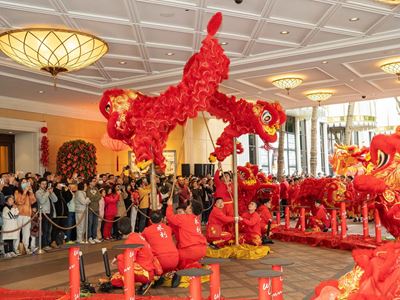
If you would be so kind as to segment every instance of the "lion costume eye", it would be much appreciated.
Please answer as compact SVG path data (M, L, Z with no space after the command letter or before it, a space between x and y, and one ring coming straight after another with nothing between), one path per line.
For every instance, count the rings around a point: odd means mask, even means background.
M268 124L269 123L271 119L271 115L269 111L265 111L262 113L261 120L264 124Z
M111 107L110 103L109 101L105 107L105 111L108 113L110 113Z

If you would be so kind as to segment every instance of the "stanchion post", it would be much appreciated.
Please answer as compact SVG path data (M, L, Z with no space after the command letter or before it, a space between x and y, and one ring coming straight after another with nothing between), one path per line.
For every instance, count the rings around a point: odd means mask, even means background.
M362 213L363 223L362 221L363 229L363 235L364 239L369 237L369 233L368 218L368 208L367 203L365 200L362 205Z
M38 254L42 254L45 252L42 249L42 234L43 236L42 227L42 217L43 219L42 212L42 208L39 204L39 236L38 245L39 249L38 250Z
M376 208L374 212L375 224L375 235L377 245L382 243L382 239L381 224L380 217L379 213L377 209Z
M221 296L220 283L220 268L219 264L210 264L210 266L212 273L210 276L210 299L213 300L220 300Z
M275 297L273 292L274 288L274 280L279 278L282 274L283 273L272 270L255 270L247 272L247 275L253 277L257 277L258 279L258 299L261 300L272 300L279 299Z
M272 278L272 299L275 300L283 300L283 266L288 266L293 264L293 262L283 258L269 258L267 259L259 261L263 264L270 265L272 266L272 271L280 275Z
M84 243L87 244L88 244L88 220L89 210L89 206L87 203L86 208L85 223L85 239Z
M280 205L278 205L278 209L276 213L276 220L278 227L281 223L281 219L280 210Z
M347 237L347 233L346 210L346 204L343 200L340 204L340 208L341 222L341 236L340 234L341 239L343 239Z
M80 299L80 263L79 261L80 257L79 255L80 249L78 245L73 245L73 246L69 248L69 270L70 292L70 298L71 300L75 300Z
M332 210L331 221L331 229L332 235L334 238L337 234L337 214L336 209L334 209Z
M125 249L124 252L124 290L125 300L131 300L135 299L135 293L134 264L135 256L134 249Z
M142 248L144 244L124 244L122 245L117 245L112 248L115 249L124 249L124 270L123 274L124 278L124 300L135 300L135 289L134 272L135 250L137 248Z
M303 207L302 206L300 210L301 226L301 231L304 232L305 232L305 208Z
M290 227L290 211L289 206L285 206L285 228L287 231Z

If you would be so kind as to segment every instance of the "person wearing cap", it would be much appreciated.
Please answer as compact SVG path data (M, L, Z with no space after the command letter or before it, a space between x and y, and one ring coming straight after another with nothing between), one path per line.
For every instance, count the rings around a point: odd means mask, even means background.
M260 226L261 220L260 215L256 212L257 208L257 204L255 201L251 201L248 205L248 211L243 213L241 216L242 217L241 224L239 242L257 246L259 246L262 244L261 233L261 224Z

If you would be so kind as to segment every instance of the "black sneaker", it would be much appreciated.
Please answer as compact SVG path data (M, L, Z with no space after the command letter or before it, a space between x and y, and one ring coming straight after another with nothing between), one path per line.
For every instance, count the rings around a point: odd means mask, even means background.
M262 239L262 243L263 245L268 244L274 244L274 243L269 237L263 236Z
M139 295L145 295L151 287L153 283L154 282L150 282L145 284L144 284L140 286L136 292Z
M172 282L171 287L173 288L177 288L179 286L181 278L181 276L179 276L179 275L175 273L172 279Z
M209 243L209 247L215 250L218 250L220 248L218 246L212 243Z

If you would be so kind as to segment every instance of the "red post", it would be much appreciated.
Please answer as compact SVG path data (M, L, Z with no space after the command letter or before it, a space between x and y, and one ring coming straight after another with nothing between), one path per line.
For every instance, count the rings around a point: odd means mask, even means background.
M278 206L278 211L276 213L276 221L279 226L281 223L280 208L280 206Z
M134 249L125 249L124 252L124 295L125 295L124 299L127 300L134 300L135 298L135 288L134 271L134 267L135 253Z
M71 300L75 300L80 299L80 280L79 259L80 259L79 252L79 247L72 247L70 248L69 249L69 269L70 291L70 298Z
M273 300L283 300L283 278L284 277L280 276L272 279L272 294ZM283 272L283 270L282 266L278 265L272 265L272 270L276 271Z
M301 225L301 231L304 232L305 232L305 208L303 207L302 206L300 211Z
M331 221L331 225L332 235L334 238L337 234L337 214L336 209L334 209L332 210Z
M341 223L341 239L342 239L346 238L347 234L347 230L346 215L346 206L345 202L341 202L340 205Z
M287 231L290 227L290 213L289 206L286 206L285 209L285 228Z
M369 237L368 217L368 207L366 202L363 202L362 207L363 229L363 237L365 238Z
M380 217L379 213L377 209L375 209L375 231L376 243L381 245L382 241L381 224Z
M212 273L210 276L210 300L220 300L221 296L220 283L220 268L219 264L210 264L211 269Z
M202 300L201 289L201 277L199 276L195 276L197 277L191 277L190 280L190 300Z
M258 279L259 285L259 291L258 295L259 295L258 299L261 300L272 300L272 282L270 278L260 278Z

